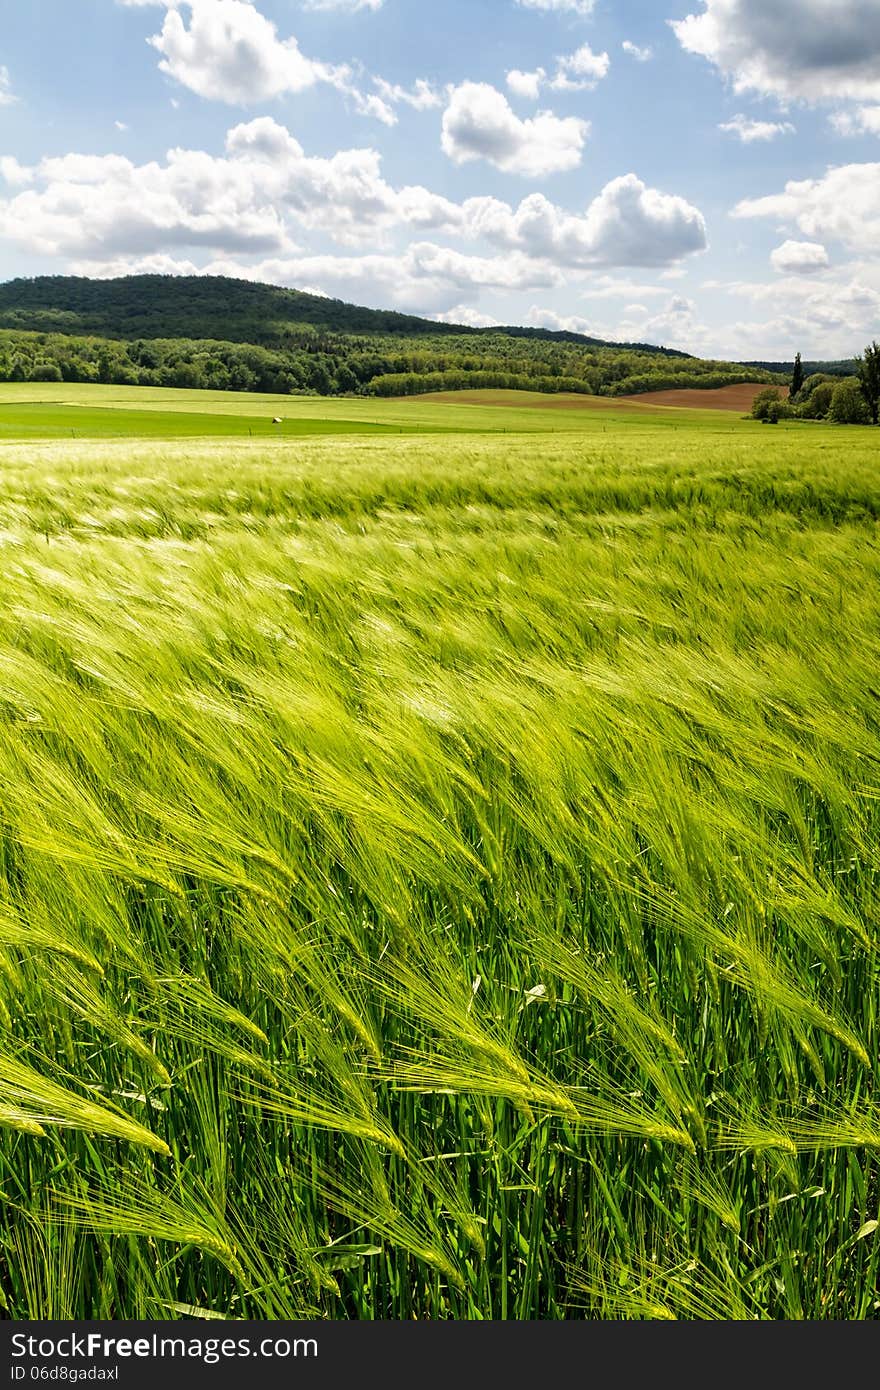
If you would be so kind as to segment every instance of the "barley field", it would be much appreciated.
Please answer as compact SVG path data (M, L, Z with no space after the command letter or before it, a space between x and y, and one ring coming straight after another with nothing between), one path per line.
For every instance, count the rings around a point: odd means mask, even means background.
M386 433L264 439L111 438L75 438L8 423L0 461L0 1299L10 1318L649 1319L875 1319L880 1311L880 1004L878 832L880 828L880 474L871 430L756 425L708 412L541 413L389 402Z

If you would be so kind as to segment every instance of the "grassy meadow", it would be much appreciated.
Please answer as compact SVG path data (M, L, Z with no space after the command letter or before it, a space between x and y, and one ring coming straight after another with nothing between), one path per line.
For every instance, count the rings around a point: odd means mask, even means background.
M392 1318L875 1319L880 1311L880 876L876 860L880 816L880 482L875 431L791 424L769 430L727 414L625 407L567 410L463 404L219 397L199 393L23 386L0 394L0 1202L0 1305L8 1318ZM276 405L293 438L250 437L256 420L268 437ZM188 437L203 416L219 438Z

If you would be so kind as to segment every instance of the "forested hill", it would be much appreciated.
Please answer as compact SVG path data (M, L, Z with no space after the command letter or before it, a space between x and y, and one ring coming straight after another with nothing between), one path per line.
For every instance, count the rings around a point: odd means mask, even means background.
M477 388L616 395L686 387L715 388L749 380L782 385L780 376L750 367L695 358L682 352L640 344L612 344L572 333L525 328L471 328L354 306L293 290L226 278L142 276L103 281L59 276L0 284L0 381L61 381L296 394L396 396Z
M100 281L81 277L45 277L13 280L0 285L0 328L107 337L122 340L164 338L211 339L279 347L305 326L330 334L415 337L483 336L496 333L541 341L578 343L589 346L627 347L676 357L688 354L644 344L614 344L580 334L532 328L481 329L443 323L389 310L375 310L296 290L224 277L142 275Z

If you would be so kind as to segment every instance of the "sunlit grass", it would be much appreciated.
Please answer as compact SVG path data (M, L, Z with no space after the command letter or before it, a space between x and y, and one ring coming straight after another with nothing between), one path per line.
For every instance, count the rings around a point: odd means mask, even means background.
M878 869L879 483L868 433L712 430L596 428L573 438L302 441L295 446L77 443L4 448L0 503L0 1286L9 1316L169 1317L186 1305L229 1317L492 1318L628 1317L869 1318L878 1315Z

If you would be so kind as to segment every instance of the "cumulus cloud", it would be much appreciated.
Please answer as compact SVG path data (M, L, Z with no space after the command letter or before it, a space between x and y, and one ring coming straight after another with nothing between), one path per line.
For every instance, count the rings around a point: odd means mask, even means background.
M563 331L594 337L599 336L592 327L589 321L582 317L574 315L570 316L562 315L551 309L539 306L533 304L526 317L526 324L533 327L544 328L553 331Z
M475 328L487 328L499 326L499 320L481 312L470 306L460 304L445 312L433 315L436 321L455 325L459 324Z
M624 40L621 46L623 51L629 56L642 63L650 61L653 56L653 49L649 46L640 46L629 40Z
M412 105L425 100L427 84L418 82L410 94L375 80L373 92L363 92L355 83L349 65L330 65L303 54L295 37L281 38L275 24L249 0L120 0L124 5L161 4L166 11L160 31L148 41L160 55L160 69L172 79L206 99L246 106L305 91L322 83L331 85L350 98L356 111L391 126L397 123L394 105L410 96ZM344 5L349 12L356 8L378 8L371 0Z
M700 334L697 307L692 299L677 295L671 297L659 312L642 320L624 319L621 326L628 340L654 343L663 346L668 345L684 349L692 345Z
M880 3L876 0L772 0L703 0L704 11L670 23L684 49L707 59L732 81L736 92L751 91L785 100L799 99L811 103L846 100L869 101L880 98Z
M230 129L221 158L195 150L171 149L164 161L137 165L124 157L68 155L27 168L7 158L0 165L7 185L25 189L0 204L0 234L41 254L109 258L119 253L146 254L184 246L258 254L292 250L290 220L308 230L324 230L340 241L376 240L376 234L400 226L416 231L456 229L464 221L461 208L417 185L395 190L382 178L379 155L372 149L343 150L328 159L309 157L291 133L268 117Z
M826 269L831 265L827 250L821 243L788 240L771 252L771 263L778 272L785 274L812 274Z
M468 199L462 206L467 232L498 247L523 251L533 257L573 269L608 266L663 267L707 247L706 223L700 211L681 198L649 188L632 173L609 182L582 214L568 213L537 192L528 196L516 207L490 197Z
M216 268L229 262L234 273L316 286L326 293L358 294L365 301L443 312L484 292L552 288L577 282L587 269L633 265L665 267L706 246L705 224L700 212L682 199L648 188L632 174L609 183L580 214L567 212L536 192L515 205L491 197L474 197L458 204L419 185L393 187L383 176L380 156L374 149L345 149L328 158L310 156L286 127L265 116L230 128L221 155L175 147L162 159L139 164L121 155L65 154L26 167L10 156L0 157L0 237L89 274L138 266L165 272L172 264ZM593 280L594 293L640 300L657 290L602 276ZM315 254L299 249L314 234L325 235L342 248L369 245L369 254ZM466 251L437 243L437 236L475 244ZM413 239L401 250L391 240Z
M161 275L192 276L211 273L194 262L167 254L158 253L144 256L121 256L108 260L95 260L87 259L71 262L70 273L96 279L113 279L126 276L154 274ZM123 3L135 3L135 0L123 0ZM235 275L243 279L236 268ZM147 3L147 0L137 0L138 3Z
M514 95L524 99L537 100L540 94L541 88L547 77L546 69L540 67L534 71L524 71L517 69L513 69L506 74L506 82L508 87Z
M706 225L701 212L683 199L649 188L632 173L607 184L582 214L572 214L560 208L539 193L528 195L517 207L490 197L468 199L461 207L468 235L483 239L498 247L527 253L531 257L573 269L619 266L665 267L707 247Z
M549 112L539 112L533 119L519 120L503 94L486 83L465 82L452 90L442 123L442 149L453 161L459 164L482 158L502 171L528 177L538 177L575 168L580 164L584 144L589 131L589 123L574 117L560 118Z
M1 156L0 161L0 175L10 187L24 186L32 182L34 177L33 169L22 165L14 156Z
M587 213L587 223L597 262L608 265L663 266L706 248L707 232L705 221L700 211L680 197L666 194L648 187L632 173L611 181L594 201Z
M246 0L188 0L189 24L176 6L166 13L160 33L150 39L151 45L161 54L160 69L173 79L205 98L244 105L306 90L321 81L338 81L346 70L333 69L303 55L295 38L281 39L274 24Z
M325 293L362 303L436 314L478 299L483 291L513 292L519 289L546 290L559 289L563 276L554 268L537 264L522 256L472 256L429 242L416 242L399 255L370 254L344 257L326 254L267 260L252 268L254 277L296 287L307 282Z
M789 122L774 122L751 119L742 114L737 114L730 120L719 125L720 131L737 135L742 143L766 142L774 139L779 135L795 133L795 127Z
M772 218L776 222L797 227L806 239L820 242L839 241L852 250L876 256L880 240L880 163L864 163L831 167L822 178L788 182L782 193L760 198L741 200L731 214L739 219Z

